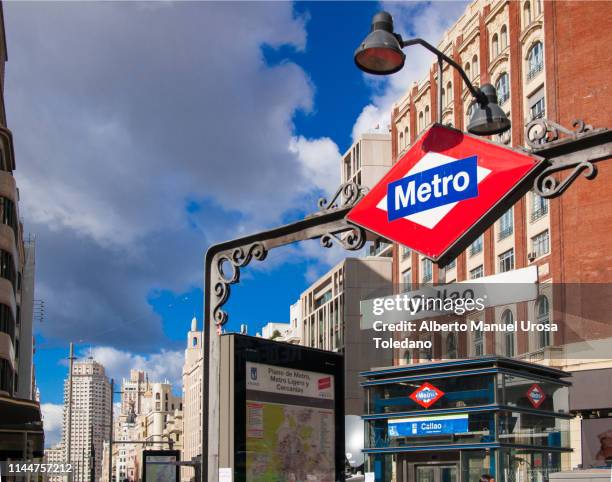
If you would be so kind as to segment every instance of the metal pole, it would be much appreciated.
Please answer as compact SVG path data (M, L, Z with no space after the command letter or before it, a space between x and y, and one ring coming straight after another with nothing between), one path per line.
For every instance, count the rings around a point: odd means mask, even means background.
M113 410L114 385L114 379L111 378L110 384L111 384L110 410L110 421L109 450L108 465L109 477L108 482L112 482L112 459L113 455L112 451L113 445L113 421L114 417Z
M66 462L69 464L71 461L71 448L72 414L73 392L73 372L74 350L72 341L69 346L69 365L68 388L67 427L67 434L66 438L67 442L67 449ZM69 481L71 478L69 475L68 477Z
M438 117L437 122L442 124L443 107L442 102L442 96L443 82L442 78L443 70L443 58L440 56L438 56L438 113ZM448 97L448 92L447 95Z
M424 47L436 55L440 61L441 58L458 71L473 97L480 103L486 103L487 101L486 97L481 90L473 85L462 67L449 57L426 41L420 38L415 38L407 40L401 40L400 36L400 42L402 47L405 47L418 44Z

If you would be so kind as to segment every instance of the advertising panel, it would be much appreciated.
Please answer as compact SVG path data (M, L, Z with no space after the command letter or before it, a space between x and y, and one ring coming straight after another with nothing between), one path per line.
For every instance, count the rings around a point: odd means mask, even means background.
M247 381L246 400L246 481L251 482L263 482L282 481L293 482L310 481L335 482L334 431L334 375L250 362L246 362Z
M174 481L178 482L179 478L179 467L171 462L180 462L180 451L176 450L145 450L143 453L143 482L170 482Z
M584 468L595 467L608 466L612 464L612 418L599 418L597 419L586 419L582 420L582 460Z

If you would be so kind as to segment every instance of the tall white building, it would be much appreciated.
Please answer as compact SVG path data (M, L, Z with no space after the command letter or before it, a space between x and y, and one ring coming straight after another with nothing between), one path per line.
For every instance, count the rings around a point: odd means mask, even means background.
M191 321L190 330L187 335L187 346L185 350L185 359L182 376L183 382L183 437L182 460L189 461L201 455L202 451L201 431L202 421L202 383L203 361L202 345L203 339L202 332L197 330L197 321L195 317ZM184 467L181 472L181 480L188 482L194 477L194 469Z
M114 440L119 441L133 441L138 439L138 433L136 421L137 416L142 413L145 394L150 390L150 385L146 371L131 369L129 379L123 378L121 386L121 403L119 411L114 427ZM116 480L121 481L126 480L133 481L138 479L137 468L137 454L142 448L135 444L122 444L118 442L113 445L113 471Z
M90 358L85 360L76 361L73 368L72 385L71 433L70 460L78 473L75 479L81 482L91 482L100 480L103 450L103 441L109 439L109 434L111 410L111 387L103 366L94 360ZM62 445L68 450L67 444L68 424L69 379L66 379L64 385L64 412ZM92 480L92 467L95 475Z

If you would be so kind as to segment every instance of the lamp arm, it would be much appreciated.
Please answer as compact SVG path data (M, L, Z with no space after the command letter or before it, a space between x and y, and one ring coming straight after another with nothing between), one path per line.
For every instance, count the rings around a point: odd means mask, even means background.
M486 97L479 88L474 87L462 67L449 57L426 41L420 38L416 38L405 40L402 39L400 35L396 35L402 47L405 47L418 44L424 47L436 55L440 59L444 60L459 72L462 78L475 100L482 104L488 103Z

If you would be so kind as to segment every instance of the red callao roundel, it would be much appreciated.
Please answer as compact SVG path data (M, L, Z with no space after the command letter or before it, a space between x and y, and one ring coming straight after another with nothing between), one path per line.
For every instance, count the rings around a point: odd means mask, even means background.
M449 261L478 236L531 187L531 180L543 165L542 159L441 125L436 124L425 132L371 190L347 215L348 220L372 232L413 249L437 262Z
M526 393L528 399L534 408L538 408L542 404L546 398L546 395L543 389L537 384L533 384Z
M444 392L427 382L425 382L414 391L409 397L418 404L425 408L429 408L432 405L444 395Z
M320 378L318 381L318 389L321 390L326 389L331 387L331 377L327 377L323 378Z

